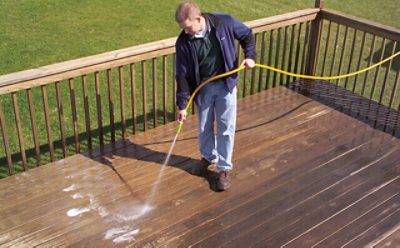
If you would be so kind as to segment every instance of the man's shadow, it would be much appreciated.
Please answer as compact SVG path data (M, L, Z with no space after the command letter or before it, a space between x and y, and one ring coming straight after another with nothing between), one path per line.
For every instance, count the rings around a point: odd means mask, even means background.
M142 166L141 161L144 161L159 165L160 169L165 164L168 153L148 148L148 146L157 145L172 145L173 139L169 140L165 140L158 142L154 142L143 144L136 144L129 140L122 140L118 141L114 144L110 144L93 150L82 155L84 155L105 165L114 171L114 172L130 191L133 192L132 188L118 170L119 165L114 165L113 161L119 157L137 160L138 166ZM207 181L210 189L216 192L220 192L216 187L218 174L215 170L211 170L202 160L174 154L173 150L167 162L166 166L176 168L184 171L191 175L200 177ZM196 136L191 138L181 139L176 140L177 143L191 139L195 140ZM128 165L123 165L123 167L130 166L134 169L135 164Z

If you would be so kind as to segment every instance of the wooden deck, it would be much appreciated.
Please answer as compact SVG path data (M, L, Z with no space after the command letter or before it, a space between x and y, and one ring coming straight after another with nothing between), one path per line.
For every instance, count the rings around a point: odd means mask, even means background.
M400 247L400 132L396 126L399 122L399 114L323 82L299 82L287 87L279 87L239 100L237 132L234 159L233 186L226 192L215 192L215 168L211 167L207 173L201 173L196 134L196 118L192 117L186 122L176 144L168 166L163 170L158 187L151 194L176 131L176 123L171 123L87 154L77 155L24 173L0 180L0 246L46 246L107 247L112 246L153 247L220 247L311 247L361 247L369 245L380 247Z

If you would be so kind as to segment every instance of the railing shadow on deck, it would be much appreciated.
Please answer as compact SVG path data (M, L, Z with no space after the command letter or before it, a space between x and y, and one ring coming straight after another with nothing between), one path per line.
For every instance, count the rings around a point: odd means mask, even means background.
M303 80L299 80L287 85L286 87L309 98L332 108L367 124L373 128L389 134L396 138L400 139L400 112L385 106L367 98L358 95L344 88L326 81Z
M90 136L89 138L87 130L81 130L78 135L81 154L86 154L91 149L95 149L108 144L112 143L112 133L114 133L116 141L121 139L122 125L121 121L115 122L113 126L109 125L103 125L101 132L99 128L90 130ZM50 146L47 144L41 144L39 147L41 154L45 154L41 158L39 165L37 160L35 148L33 147L25 150L27 159L29 164L29 168L35 168L35 167L52 162L49 155L50 151ZM66 142L65 144L69 153L68 156L76 154L75 142L76 142L74 135L72 134L66 137ZM58 139L53 141L53 145L56 153L56 160L63 158L62 151L63 140ZM158 122L160 125L164 122L168 123L175 118L175 112L168 112L166 120L163 119L164 112L158 109ZM11 154L12 159L16 164L15 168L17 171L22 170L22 165L17 164L22 161L21 153L18 152ZM126 125L129 127L134 127L133 123L144 123L144 115L135 116L135 120L132 118L126 120ZM7 166L7 159L5 156L0 158L0 172L6 174L8 169ZM138 130L127 130L128 135L143 132L142 127L138 126ZM153 122L154 116L150 113L146 115L148 123ZM103 144L101 144L100 136L102 136Z
M173 139L171 139L141 144L136 144L128 139L119 141L116 143L107 145L111 150L105 152L106 147L100 147L81 154L87 157L94 160L110 168L126 186L129 190L133 192L133 190L122 174L118 170L118 164L114 164L113 160L116 158L122 158L143 161L155 164L159 166L164 166L168 155L167 152L162 152L148 148L147 146L158 145L172 145ZM191 157L179 155L172 153L166 166L173 167L182 170L191 175L203 178L208 182L210 190L216 192L220 192L216 187L218 173L213 169L204 169L204 163L199 159L195 159ZM305 107L313 100L308 100L292 108L286 112L272 119L268 119L261 123L253 124L237 128L236 133L242 132L257 128L269 124L287 116L300 108ZM190 140L196 140L198 137L189 137L185 138L178 138L177 143Z
M129 184L119 171L118 164L114 163L115 158L124 158L137 161L139 163L142 161L149 162L144 166L150 166L155 164L160 167L160 171L163 166L173 167L182 170L191 175L203 178L204 180L208 182L210 190L218 192L216 185L217 173L214 171L209 169L205 169L203 162L199 159L195 159L187 156L177 155L172 153L167 164L165 164L168 152L163 152L151 149L145 146L161 144L172 144L173 140L165 140L161 142L153 142L140 145L128 140L123 140L119 141L114 144L109 144L108 146L113 148L109 151L105 152L104 147L100 147L94 150L91 150L81 154L86 157L94 160L110 168L128 188L130 188ZM178 143L185 140L195 139L195 137L191 138L181 139L177 141ZM134 164L123 166L133 166ZM98 152L100 154L93 154Z

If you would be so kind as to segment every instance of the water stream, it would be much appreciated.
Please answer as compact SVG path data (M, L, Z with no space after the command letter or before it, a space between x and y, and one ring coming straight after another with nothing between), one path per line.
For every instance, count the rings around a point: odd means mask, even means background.
M161 168L156 181L153 186L150 194L145 205L150 206L154 199L158 190L158 187L165 170L165 169L167 166L169 161L174 147L179 134L177 132L169 150L166 158Z

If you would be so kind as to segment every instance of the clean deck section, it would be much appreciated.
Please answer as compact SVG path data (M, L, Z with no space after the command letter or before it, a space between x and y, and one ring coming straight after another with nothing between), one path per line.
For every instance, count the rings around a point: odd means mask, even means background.
M300 82L287 87L279 87L239 100L232 186L227 192L215 192L215 167L202 172L197 147L196 117L190 117L183 127L168 164L159 177L161 169L176 132L176 122L131 137L127 140L50 164L0 180L0 246L47 246L106 247L110 246L155 247L159 246L170 247L291 247L362 247L368 245L380 247L399 247L400 240L400 142L398 129L399 114L323 82ZM158 188L153 187L159 179Z

